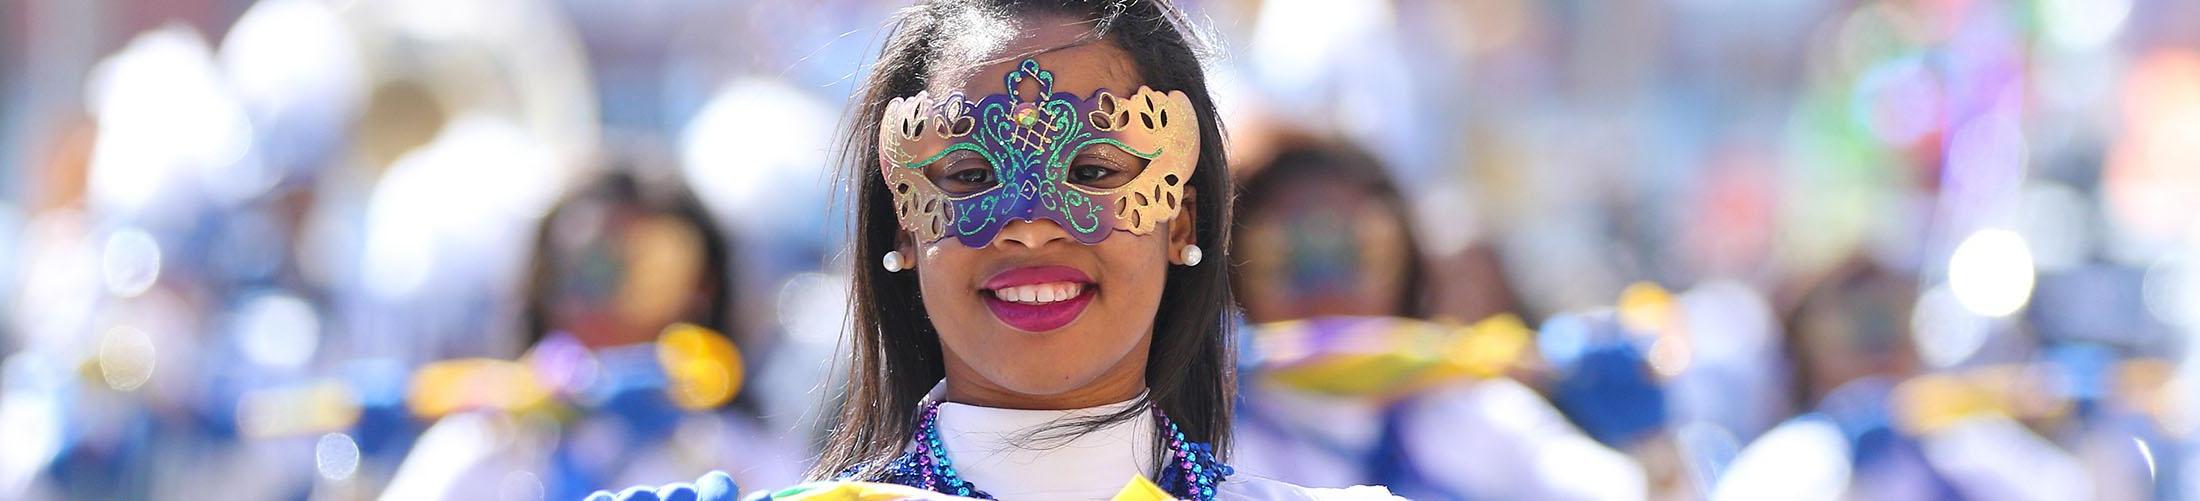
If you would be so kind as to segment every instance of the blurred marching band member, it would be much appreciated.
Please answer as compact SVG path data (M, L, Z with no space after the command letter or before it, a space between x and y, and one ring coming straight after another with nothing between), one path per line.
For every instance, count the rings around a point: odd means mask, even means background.
M1367 332L1432 331L1459 338L1512 336L1524 343L1525 331L1516 320L1483 323L1481 329L1446 329L1413 321L1422 309L1422 261L1402 198L1375 159L1345 143L1294 137L1264 164L1251 168L1238 202L1244 231L1232 253L1241 259L1233 285L1254 328L1248 333L1244 396L1236 425L1241 470L1322 485L1379 482L1415 499L1516 498L1639 498L1644 495L1643 472L1625 456L1593 442L1532 390L1497 371L1433 381L1403 378L1345 392L1333 385L1339 379L1378 379L1399 369L1362 366L1321 379L1327 387L1300 383L1307 368L1367 354L1353 345L1383 338ZM1410 341L1384 349L1426 352L1430 347ZM1514 324L1509 334L1497 325Z
M1676 294L1648 281L1625 286L1612 306L1559 313L1544 321L1536 335L1541 364L1526 376L1546 390L1559 410L1596 440L1627 454L1643 465L1652 499L1694 499L1706 496L1739 442L1767 428L1787 412L1786 362L1773 310L1766 298L1743 284L1725 280L1709 280Z
M1923 371L1907 333L1916 298L1914 282L1888 269L1858 263L1835 270L1822 282L1809 287L1787 316L1787 348L1793 359L1796 402L1803 416L1780 424L1741 449L1714 492L1720 498L1744 498L1784 492L1829 495L1844 493L1876 498L1935 499L1958 495L1945 477L1932 471L1918 438L1896 428L1894 411L1888 403L1898 382Z
M298 441L248 441L236 415L241 394L293 378L307 371L320 336L319 310L289 251L298 230L301 200L311 199L312 172L329 162L331 148L301 138L340 134L349 111L341 85L287 81L293 75L270 70L258 36L275 23L268 11L286 9L292 24L329 20L325 12L272 2L246 13L217 52L197 32L176 23L141 34L99 64L85 91L93 127L70 129L46 174L52 183L29 227L26 293L17 305L25 349L2 362L8 387L0 390L0 443L22 444L0 462L0 498L92 497L183 498L222 495L276 497L300 494L313 487L313 466L282 458ZM323 99L279 117L264 104L318 91ZM347 61L316 46L291 53L329 57L301 72L340 72ZM73 366L97 369L79 378L55 370ZM209 477L242 479L220 485L202 482ZM306 41L319 43L344 37L333 33Z
M422 4L371 2L337 8L363 60L366 101L348 138L347 164L325 183L312 220L314 241L302 245L338 311L330 323L342 336L329 340L332 380L316 384L348 396L349 418L326 423L291 423L325 412L271 412L315 393L311 385L262 395L254 404L273 429L333 430L326 437L353 441L357 472L347 475L323 474L334 494L410 493L424 497L451 490L447 482L422 476L423 470L452 476L496 447L469 447L468 455L450 454L454 437L513 446L551 433L521 435L541 428L495 427L477 423L552 423L515 410L523 400L547 409L560 405L510 359L525 347L522 294L537 224L596 149L599 125L577 41L553 4L534 0L491 0L455 10L422 11ZM530 467L509 484L554 486L555 476ZM422 465L421 456L443 456L445 463ZM437 446L444 452L422 452L422 446Z
M750 395L741 391L746 363L730 336L732 295L729 244L686 188L630 162L596 173L569 193L541 222L529 274L525 319L533 339L519 366L529 376L503 390L524 393L533 387L559 403L449 414L425 431L390 484L390 496L500 496L514 489L537 489L551 499L575 499L602 485L723 470L750 486L791 483L799 478L804 450L798 442L764 424ZM415 408L438 397L414 380Z
M2012 499L2068 499L2095 495L2086 467L2061 446L2028 429L2024 420L2033 420L2051 397L2046 385L2026 382L2020 371L1985 367L1928 372L1918 356L1912 323L1921 304L1915 278L1876 264L1861 261L1836 270L1802 296L1789 318L1802 414L1775 427L1739 450L1712 493L1720 500L1772 497L1922 499L1969 498Z

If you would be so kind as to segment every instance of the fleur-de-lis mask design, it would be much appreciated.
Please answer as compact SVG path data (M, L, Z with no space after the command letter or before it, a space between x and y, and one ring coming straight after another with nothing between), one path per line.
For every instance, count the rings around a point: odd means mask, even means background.
M1161 222L1175 218L1183 203L1183 190L1196 167L1201 129L1190 98L1181 91L1160 92L1143 86L1126 99L1100 88L1087 98L1053 91L1054 75L1029 58L1003 76L1004 92L971 102L959 92L936 98L926 92L890 101L880 128L881 174L892 195L899 224L924 245L952 236L971 249L988 245L1009 221L1053 220L1084 245L1096 244L1118 230L1146 236ZM1145 167L1126 183L1105 189L1070 182L1071 160L1089 148L1116 148L1146 161ZM926 167L964 150L990 164L995 184L971 193L948 193L926 176ZM1021 95L1018 85L1031 83L1037 95Z

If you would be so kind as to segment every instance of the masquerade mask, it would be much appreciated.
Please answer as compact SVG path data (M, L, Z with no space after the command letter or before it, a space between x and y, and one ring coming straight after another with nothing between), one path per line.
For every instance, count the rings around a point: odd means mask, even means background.
M1083 244L1096 244L1118 229L1142 236L1179 213L1183 189L1196 165L1199 146L1199 121L1188 96L1180 91L1159 92L1143 86L1126 99L1102 89L1085 98L1053 91L1054 74L1028 59L1003 77L1004 91L971 103L959 92L936 99L925 92L889 102L880 130L881 172L893 198L900 226L925 245L953 235L966 247L984 247L1011 221L1053 220ZM1071 161L1090 148L1115 148L1147 162L1144 169L1119 186L1100 188L1070 180ZM959 152L978 157L990 166L992 185L967 193L949 193L927 177L926 167ZM1026 97L1018 86L1035 82L1038 93Z

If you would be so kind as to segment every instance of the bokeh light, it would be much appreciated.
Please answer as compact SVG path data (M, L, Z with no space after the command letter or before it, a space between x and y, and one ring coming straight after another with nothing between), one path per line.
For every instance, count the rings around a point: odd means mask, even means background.
M117 327L107 331L99 345L96 361L99 373L109 388L121 391L133 391L144 385L153 375L156 368L156 351L154 343L149 334L142 330L129 327Z
M312 305L297 297L278 294L267 294L250 299L239 313L237 337L241 349L248 359L261 365L284 369L298 369L304 367L311 359L319 345L321 330L320 320Z
M1948 285L1957 300L1970 312L1990 317L2007 316L2023 308L2030 297L2035 281L2032 255L2023 237L2009 230L1989 229L1976 232L1963 240L1954 250L1948 265Z
M350 436L340 433L328 433L319 437L314 446L314 455L316 468L322 478L333 481L342 481L350 479L359 467L361 456L357 442Z
M124 228L110 234L106 240L102 257L103 276L108 293L117 297L129 298L143 293L155 283L161 273L162 255L158 242L142 229Z
M1220 138L1232 187L1200 195L1199 232L1282 211L1387 230L1224 240L1199 267L1167 266L1164 301L1190 301L1178 278L1228 272L1234 361L1233 457L1243 475L1332 488L1383 481L1411 499L2193 499L2200 487L2200 88L2200 1L1676 0L1661 2L1178 0ZM661 485L720 469L751 492L807 479L857 382L856 341L869 284L914 284L927 312L946 297L851 250L883 221L857 214L877 166L852 166L876 138L853 137L874 70L904 67L877 57L910 0L631 1L519 0L0 1L0 357L0 499L579 499L596 490ZM1255 308L1266 257L1312 255L1301 244L1363 259L1318 270L1350 304ZM1316 158L1318 197L1260 181L1302 154ZM1015 29L964 29L956 18L943 48L996 47ZM1177 319L1158 319L1155 349L1171 345ZM1029 259L1075 258L1088 248L1047 248ZM1132 277L1099 258L1101 282ZM887 350L938 346L886 339Z

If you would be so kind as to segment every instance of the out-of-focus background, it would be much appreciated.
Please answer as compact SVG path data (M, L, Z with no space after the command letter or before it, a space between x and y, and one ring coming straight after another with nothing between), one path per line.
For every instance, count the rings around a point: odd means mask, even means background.
M1242 184L1237 281L1245 315L1248 428L1342 407L1405 416L1355 439L1269 426L1246 444L1322 443L1355 482L1395 482L1424 497L1529 498L1610 479L1568 469L1567 450L1607 459L1634 479L1598 496L1665 499L1734 498L2200 499L2200 42L2200 2L2188 0L1456 0L1203 0L1181 2L1216 45L1208 69ZM901 0L6 0L0 3L0 463L0 499L572 499L594 489L675 481L720 468L749 488L784 486L806 468L832 396L846 281L845 226L832 174L846 104ZM1432 444L1466 435L1496 437L1400 463L1364 459L1385 444ZM1433 401L1482 421L1416 434L1410 404ZM1446 401L1446 386L1514 381L1528 404L1482 396ZM1324 345L1308 328L1382 339L1392 347ZM1547 417L1561 439L1506 428Z

